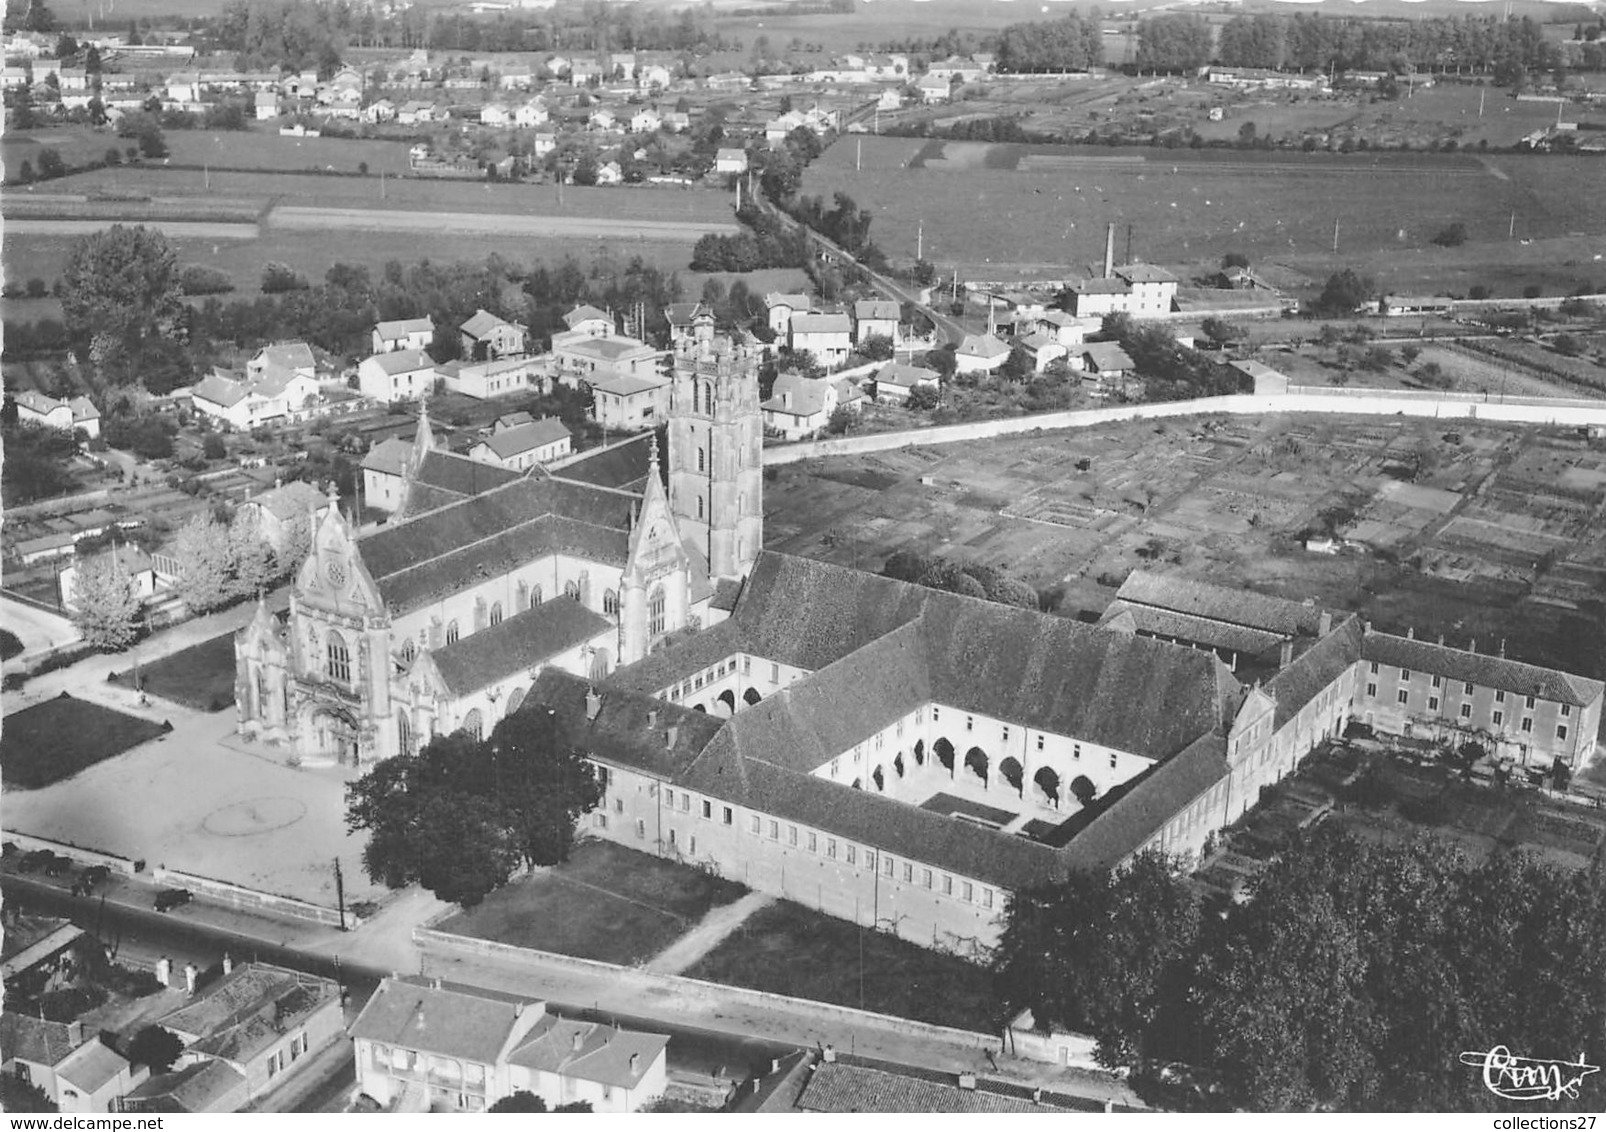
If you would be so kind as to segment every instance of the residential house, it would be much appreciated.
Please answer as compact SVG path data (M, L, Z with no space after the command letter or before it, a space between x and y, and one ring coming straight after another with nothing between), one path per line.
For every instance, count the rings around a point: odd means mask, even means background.
M555 133L549 132L537 132L532 139L532 154L534 158L539 159L554 151L556 147L557 138Z
M667 111L662 114L662 125L665 130L674 133L683 133L690 129L691 121L689 113L678 111Z
M780 115L766 122L764 129L766 143L773 147L782 144L793 130L805 125L804 114L794 110Z
M928 73L915 82L915 87L922 101L927 104L938 104L947 102L951 99L952 85L949 79Z
M671 388L669 381L653 372L611 374L588 381L593 397L592 417L605 428L634 431L653 426L667 418Z
M882 111L895 111L902 107L902 95L897 87L888 87L879 93L876 103L876 109Z
M195 72L180 72L170 75L166 81L166 95L169 102L184 104L194 103L199 100L200 86L199 74ZM34 81L40 82L39 67L36 63Z
M621 81L631 83L636 82L636 73L637 61L634 52L616 52L609 55L607 80L612 81Z
M570 453L572 442L570 430L558 418L544 417L537 420L511 424L507 418L498 418L490 435L471 447L468 453L471 459L521 471L540 464L545 464Z
M403 349L373 355L360 363L358 368L359 388L363 395L379 403L388 404L425 395L431 391L437 378L435 363L427 353L416 349Z
M1130 302L1126 312L1140 318L1169 313L1173 307L1179 280L1174 274L1153 265L1140 263L1115 268L1116 277L1126 283L1130 289Z
M644 107L637 110L629 120L629 129L631 133L649 133L656 132L662 123L662 119L655 109L648 107Z
M615 129L617 125L617 119L613 112L605 107L601 107L592 111L587 120L589 126L593 129L601 131L610 131Z
M610 314L588 304L581 304L564 314L563 318L569 334L589 336L602 336L611 335L616 327Z
M991 334L965 335L956 351L955 356L957 373L983 372L993 372L1007 361L1011 351L1008 345Z
M245 529L251 529L277 553L282 552L291 540L291 531L298 523L309 522L308 534L329 504L329 498L313 484L303 481L292 481L288 483L276 483L275 487L259 494L247 497L236 510L234 523Z
M661 63L645 63L637 69L636 83L639 89L646 91L664 90L673 82L673 75L669 67Z
M676 341L693 335L697 321L701 318L712 318L712 312L703 302L692 302L672 303L665 306L665 317L669 324L671 341Z
M854 303L854 343L860 345L867 337L876 336L888 338L896 346L902 342L900 329L901 309L897 302L888 300L859 300Z
M17 410L19 423L37 423L50 428L73 432L82 429L90 439L100 436L100 414L88 398L81 395L65 400L59 400L33 390L25 390L14 395L13 400Z
M933 62L927 67L927 76L937 78L949 83L956 79L962 82L973 82L981 78L986 69L972 58L968 59L955 56L951 56L945 60Z
M319 383L311 376L297 370L276 366L259 369L259 375L238 377L217 369L191 388L191 403L194 410L210 418L222 427L243 432L282 421L315 405L321 398Z
M623 180L623 169L618 161L609 161L600 165L597 170L596 184L600 186L612 186L621 184Z
M863 393L851 382L844 379L808 378L793 372L781 374L776 380L770 398L761 404L765 431L786 440L799 440L819 434L828 424L832 415L840 405L857 412L864 401Z
M28 85L31 81L29 68L18 66L5 66L0 72L0 86L7 90L19 88Z
M852 324L848 314L793 314L789 324L790 348L795 352L809 350L826 368L835 367L845 362L852 351Z
M98 1036L86 1038L82 1021L63 1023L6 1012L0 1015L0 1071L34 1085L64 1114L104 1114L116 1112L116 1100L136 1087L148 1075L143 1066L136 1070L124 1057L104 1044Z
M542 1098L550 1109L584 1100L596 1112L636 1112L665 1092L667 1037L596 1023L572 1021L549 1013L544 1002L513 996L445 989L440 983L411 978L384 979L352 1027L358 1089L391 1112L452 1111L482 1112L515 1092L526 1091Z
M395 120L397 113L397 106L389 98L379 98L363 109L361 116L364 121L370 124L380 124Z
M482 106L480 113L480 121L482 125L494 127L506 127L512 125L514 121L513 111L504 103L493 102Z
M473 316L460 327L461 344L464 357L470 359L500 358L525 353L527 333L523 327L509 322L482 309L478 309Z
M1128 312L1131 305L1131 289L1122 279L1101 277L1073 281L1068 289L1073 316L1080 318L1098 318L1109 313Z
M895 404L903 404L916 388L940 389L940 375L935 371L924 367L892 362L882 367L875 376L875 400Z
M365 507L370 511L395 512L403 499L403 481L409 469L409 461L414 451L414 442L391 436L371 448L361 462L363 477L363 499Z
M520 63L504 65L498 78L498 85L504 90L529 90L534 84L534 73L530 64Z
M544 377L538 370L537 359L527 356L495 358L480 362L453 361L440 365L437 369L446 390L484 400L526 392L545 385Z
M546 60L543 65L549 76L554 79L563 79L571 73L571 59L561 55L553 55Z
M310 346L301 341L285 341L262 347L247 363L246 369L248 378L259 381L284 375L298 376L311 379L316 377L315 357Z
M1088 333L1096 332L1101 328L1102 319L1080 318L1060 310L1047 310L1033 318L1025 331L1030 334L1042 334L1052 336L1061 346L1072 347L1080 346Z
M84 567L91 562L109 561L113 568L128 579L135 595L142 603L154 598L157 582L154 559L139 547L129 544L116 544L86 557L77 557L58 575L61 603L69 611L77 611L77 581Z
M550 115L545 102L540 99L532 99L518 107L514 110L513 123L517 128L533 128L546 124L549 120Z
M577 87L588 85L594 85L601 82L603 77L602 65L595 59L577 57L572 60L569 67L569 79L570 85Z
M75 92L84 92L89 89L90 83L87 71L82 67L71 67L65 66L60 68L57 76L59 90L64 94Z
M225 960L225 974L178 1009L160 1018L157 1023L180 1038L186 1045L171 1073L151 1078L129 1095L125 1108L131 1112L187 1111L230 1112L273 1091L310 1066L315 1055L343 1036L342 990L334 980L264 963L233 965Z
M777 337L789 335L792 318L798 314L808 314L812 309L812 303L808 295L797 293L769 293L764 299L769 327Z
M397 113L396 120L403 125L427 124L444 119L446 115L438 113L436 106L429 101L412 100L402 104Z
M657 378L663 353L638 339L614 334L595 335L572 331L552 337L552 355L558 380L574 388L582 382L594 387L598 382L618 377Z
M1019 339L1017 344L1021 347L1030 361L1032 372L1040 374L1053 362L1070 356L1070 350L1059 342L1056 337L1040 332L1036 332Z
M1130 375L1135 368L1134 362L1118 343L1112 342L1085 343L1082 348L1083 368L1091 378L1096 379L1098 385L1106 389Z
M380 353L403 350L423 350L429 347L433 340L435 329L431 316L419 318L377 322L372 335L373 353Z
M254 94L254 115L256 120L261 121L270 120L279 116L278 97L274 92L262 91Z
M746 173L748 169L748 160L747 153L743 149L731 147L721 147L717 150L714 170L717 174L728 175L737 175Z

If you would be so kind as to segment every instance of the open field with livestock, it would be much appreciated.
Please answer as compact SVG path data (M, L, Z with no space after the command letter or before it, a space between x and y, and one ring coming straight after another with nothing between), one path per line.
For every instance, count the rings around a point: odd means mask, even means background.
M873 215L872 238L894 258L913 259L922 227L926 258L974 278L1020 270L1090 265L1102 258L1106 223L1118 225L1117 257L1126 251L1125 231L1131 226L1133 258L1203 271L1229 252L1243 252L1259 263L1286 263L1299 275L1318 281L1334 269L1334 225L1338 224L1339 262L1358 264L1386 283L1392 271L1427 286L1435 273L1480 277L1499 294L1507 293L1498 269L1515 259L1518 274L1531 253L1519 240L1561 240L1570 264L1557 263L1556 248L1533 256L1532 269L1559 288L1564 280L1606 279L1606 265L1593 257L1606 252L1606 196L1593 190L1602 166L1590 158L1408 153L1340 155L1253 151L1033 146L868 137L841 139L809 168L803 191L826 196L844 190ZM1460 248L1438 249L1430 240L1455 219L1467 225L1468 242ZM1507 240L1514 213L1517 241Z
M1606 501L1606 447L1567 432L1459 422L1452 428L1427 420L1293 417L1197 418L968 442L785 465L765 487L767 546L875 571L898 548L991 564L1025 579L1066 616L1097 616L1132 569L1151 568L1363 612L1384 629L1445 636L1454 643L1507 641L1511 655L1599 677L1605 667L1601 596L1606 590L1606 545L1587 517ZM1348 540L1340 555L1306 552L1307 531Z

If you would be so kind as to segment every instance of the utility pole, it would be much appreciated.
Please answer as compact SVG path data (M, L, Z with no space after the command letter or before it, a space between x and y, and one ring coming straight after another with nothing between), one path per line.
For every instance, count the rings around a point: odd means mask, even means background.
M917 225L917 261L923 259L923 222Z
M1339 222L1335 217L1332 248L1333 254L1337 254L1338 250L1339 232Z
M1510 220L1508 226L1508 240L1514 239L1515 212L1514 209L1511 213Z
M1481 118L1484 114L1484 105L1486 94L1486 89L1480 89L1480 101L1478 115Z
M862 171L862 138L857 140L856 149L855 172Z
M343 877L338 856L334 861L334 871L337 894L337 903L339 915L339 922L340 930L347 931L347 926L344 899Z

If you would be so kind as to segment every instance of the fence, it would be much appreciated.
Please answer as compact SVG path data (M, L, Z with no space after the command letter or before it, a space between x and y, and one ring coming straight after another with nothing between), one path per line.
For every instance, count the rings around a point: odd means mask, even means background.
M718 999L726 1016L741 1008L778 1009L860 1030L870 1027L927 1040L983 1049L998 1049L999 1035L957 1029L816 1001L674 975L656 974L633 968L439 931L422 925L413 931L413 940L421 949L429 947L463 956L496 957L534 966L555 967L590 977L605 977L617 987L626 983L672 995L703 995Z
M185 888L237 909L258 910L335 927L341 926L340 911L299 899L268 893L212 878L158 866L151 873L155 882ZM346 929L355 929L363 921L348 909L345 914Z
M854 455L1045 431L1074 429L1127 421L1216 414L1251 415L1288 412L1403 416L1568 426L1606 426L1606 401L1507 397L1497 401L1465 400L1434 393L1296 387L1277 395L1234 395L1175 402L1125 405L1093 410L1077 410L877 434L851 436L768 447L763 452L764 466L780 466L825 456Z
M46 850L71 859L83 865L101 865L123 875L132 876L143 869L143 864L122 856L85 848L68 843L15 832L6 832L5 841L24 851Z

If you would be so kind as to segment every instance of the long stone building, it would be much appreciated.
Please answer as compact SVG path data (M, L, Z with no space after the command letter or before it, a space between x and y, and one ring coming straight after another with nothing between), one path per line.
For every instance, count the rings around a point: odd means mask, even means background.
M706 318L676 350L666 476L647 438L517 476L432 450L425 429L405 472L404 509L392 524L359 540L335 507L322 519L283 624L263 611L237 638L239 726L306 757L381 758L460 728L483 736L511 710L546 711L606 777L604 803L585 819L586 833L713 870L765 891L941 949L976 954L994 944L1008 894L1080 869L1111 869L1147 848L1192 855L1353 717L1399 733L1475 735L1527 765L1582 764L1592 754L1604 690L1598 681L1372 631L1353 614L1139 572L1128 581L1098 627L929 589L842 567L762 550L762 483L756 357L715 335Z

